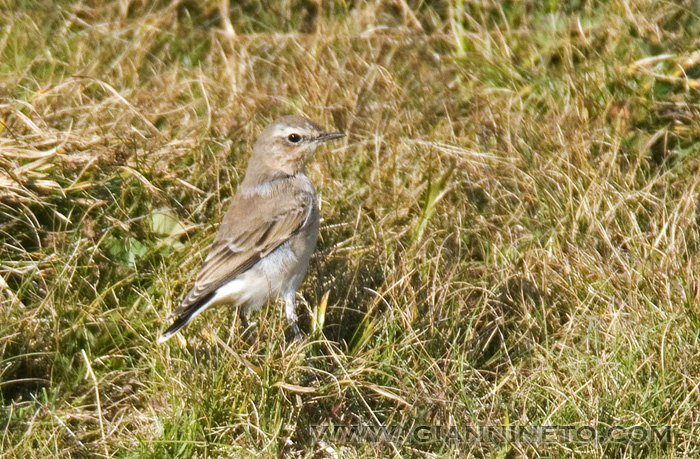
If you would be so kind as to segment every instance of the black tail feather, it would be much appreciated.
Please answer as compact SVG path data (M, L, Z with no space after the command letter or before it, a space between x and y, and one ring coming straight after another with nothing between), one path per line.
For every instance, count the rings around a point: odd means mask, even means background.
M196 302L188 306L177 318L170 327L167 328L159 338L158 341L160 343L164 342L183 328L200 312L207 307L210 300L215 292L213 292L200 299Z
M178 317L171 326L167 329L163 333L159 339L159 342L162 342L168 339L175 334L189 323L192 314L187 314L187 313Z

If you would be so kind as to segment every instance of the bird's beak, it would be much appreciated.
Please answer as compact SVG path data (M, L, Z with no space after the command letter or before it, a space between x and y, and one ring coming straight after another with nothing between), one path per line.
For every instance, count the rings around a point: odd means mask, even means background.
M315 140L318 142L323 142L343 137L345 136L345 134L341 132L327 132L320 134Z

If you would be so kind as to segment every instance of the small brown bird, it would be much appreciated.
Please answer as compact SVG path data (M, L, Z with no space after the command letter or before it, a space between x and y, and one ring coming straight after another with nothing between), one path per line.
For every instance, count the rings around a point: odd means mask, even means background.
M175 311L178 316L174 323L159 337L159 342L165 341L180 330L206 309L214 305L229 304L238 306L243 327L247 328L247 315L271 299L284 298L286 317L297 339L301 339L295 308L296 291L305 276L310 258L315 248L319 229L319 210L314 187L305 173L305 167L317 146L326 141L345 136L339 132L327 132L314 122L302 116L285 116L275 121L263 130L253 148L245 176L223 219L211 248L192 288Z

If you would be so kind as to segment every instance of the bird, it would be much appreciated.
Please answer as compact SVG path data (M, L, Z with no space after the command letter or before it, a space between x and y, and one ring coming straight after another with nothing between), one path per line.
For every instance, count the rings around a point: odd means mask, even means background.
M225 304L237 306L243 329L248 329L248 315L272 300L283 299L285 315L297 341L302 341L295 305L296 293L305 276L311 256L315 249L319 231L319 208L314 186L305 173L306 166L316 148L324 142L346 136L341 132L329 132L308 118L296 114L278 118L262 130L252 148L245 175L223 218L211 247L197 275L194 285L172 314L177 317L158 339L159 343L166 341L208 308Z

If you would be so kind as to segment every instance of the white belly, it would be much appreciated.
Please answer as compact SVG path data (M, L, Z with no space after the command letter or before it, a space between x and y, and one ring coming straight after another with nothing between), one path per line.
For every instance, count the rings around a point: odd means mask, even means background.
M308 266L308 258L304 252L300 257L294 254L289 241L261 260L252 268L218 289L209 306L227 303L244 307L247 312L258 309L270 299L276 299L291 290L294 291L302 281Z

